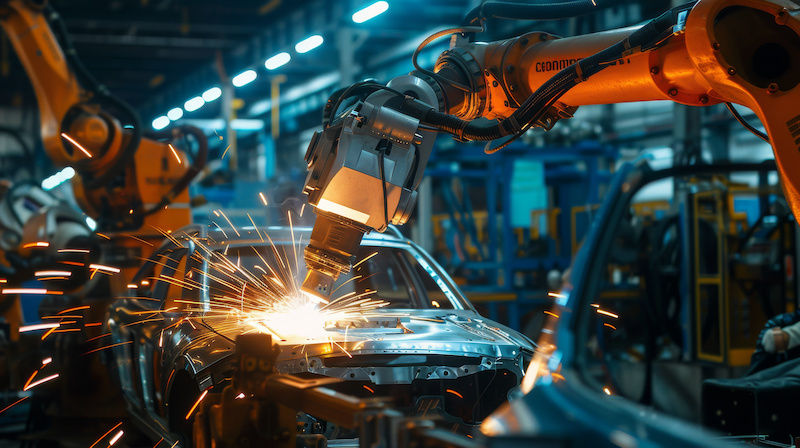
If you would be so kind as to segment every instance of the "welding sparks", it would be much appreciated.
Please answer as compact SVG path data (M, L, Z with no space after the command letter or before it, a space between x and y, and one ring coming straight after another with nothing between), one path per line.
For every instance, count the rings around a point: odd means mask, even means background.
M259 196L265 206L269 205L268 204L267 200L262 192L259 192Z
M65 133L61 133L61 136L75 146L89 158L93 157L91 153L70 136Z
M23 249L28 248L32 248L36 247L41 248L46 248L50 246L49 242L45 242L39 241L41 242L28 243L23 245L22 247Z
M115 444L122 436L124 433L124 431L120 430L109 442L109 446L111 446Z
M207 390L203 391L203 392L198 399L194 404L187 414L185 418L187 420L191 417L192 413L193 413L200 403L206 396L209 390L208 388Z
M182 164L182 162L175 148L169 143L168 142L168 146L172 153L175 158L179 164Z
M1 294L23 294L40 295L47 294L47 290L38 288L5 288L0 291Z
M94 269L99 271L111 273L119 273L121 269L113 267L104 265L96 264L90 264L89 267L90 269Z
M373 394L375 393L373 389L365 385L363 385L364 389L365 389L371 393Z
M91 350L82 354L81 356L89 354L106 349L131 343L134 341L130 340L125 342L110 345Z
M262 240L269 240L266 254L250 246L255 252L245 260L240 246L214 242L217 247L224 246L224 250L210 248L208 241L191 235L186 235L198 249L192 256L208 266L207 270L189 271L196 276L188 275L182 278L168 278L170 283L189 290L209 285L210 301L206 303L178 300L182 311L203 313L203 320L214 327L215 331L258 332L272 335L274 339L285 341L291 339L302 344L328 342L330 354L336 350L352 358L347 345L347 328L342 322L364 320L390 302L372 298L376 291L368 289L359 294L352 292L333 298L329 301L308 297L300 291L299 262L303 255L297 249L303 243L292 240L293 254L283 247L276 246L267 233L258 231ZM335 328L345 328L344 341L334 340ZM142 316L145 321L168 312L168 310L159 310L149 316ZM175 324L186 320L192 328L196 328L190 319L181 318ZM159 335L159 345L164 345L163 336ZM260 258L260 263L253 265L254 257ZM174 244L181 245L177 238L172 237ZM363 258L362 263L378 253ZM114 345L96 349L91 352L105 349ZM251 216L251 223L258 232Z
M608 387L604 387L603 390L606 394L610 396L612 394Z
M604 326L608 327L614 330L616 330L618 329L614 326L608 323L604 323Z
M245 394L243 393L241 393L234 398L236 399L241 399L245 398Z
M34 275L37 277L70 277L73 273L69 271L62 271L54 270L52 271L36 271Z
M224 213L220 209L220 213L221 213L223 217L233 229L237 236L241 236L237 229L236 228Z
M1 410L0 409L0 414L4 413L6 411L11 408L20 403L28 398L28 396L25 396L6 407Z
M60 325L60 323L48 323L46 324L37 324L19 327L19 333L41 330L58 328Z
M602 314L616 319L619 317L618 315L598 308L596 311L598 314Z
M446 389L446 391L444 392L452 394L462 399L463 399L463 395L456 391L451 389Z
M559 315L556 314L552 312L548 311L544 311L544 315L545 314L549 315L555 318L559 318Z
M558 298L567 298L567 296L563 294L552 292L548 292L548 296Z
M120 422L104 434L96 441L89 448L93 448L102 440L109 434L115 430L117 428L122 425L122 422Z
M59 377L59 374L54 374L29 384L24 388L23 387L23 391L26 391L32 389L32 388L44 383L50 381Z
M90 251L86 249L60 249L56 252L61 253L86 253L86 254L90 253Z

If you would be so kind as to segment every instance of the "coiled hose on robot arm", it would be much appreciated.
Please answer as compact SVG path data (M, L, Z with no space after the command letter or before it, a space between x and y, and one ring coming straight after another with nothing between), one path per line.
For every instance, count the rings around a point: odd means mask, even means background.
M465 17L463 26L473 26L490 18L518 20L534 20L538 21L549 20L560 20L594 13L600 9L620 2L611 0L598 1L579 0L563 2L540 4L518 3L492 1L484 2L470 11Z

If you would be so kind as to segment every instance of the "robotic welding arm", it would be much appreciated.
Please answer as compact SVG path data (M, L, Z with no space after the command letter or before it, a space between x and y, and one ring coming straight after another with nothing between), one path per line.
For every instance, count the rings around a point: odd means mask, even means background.
M138 114L125 103L114 96L88 72L77 56L60 16L44 1L0 0L0 26L7 35L30 80L37 98L43 147L48 157L59 167L72 166L76 172L73 182L76 199L83 210L97 221L100 229L134 231L144 227L177 228L190 222L186 186L205 165L206 136L198 129L186 126L164 135L143 136ZM192 136L198 145L198 155L191 165L185 156L159 139L185 136ZM173 202L186 203L183 207L171 207L165 210L165 206Z
M461 140L514 139L532 126L548 129L560 119L569 118L579 105L655 100L669 100L688 105L703 106L729 101L750 107L764 123L774 149L787 199L796 215L800 215L800 176L793 173L800 165L800 101L800 6L785 0L703 0L667 12L643 26L563 39L544 33L530 33L500 42L474 43L458 33L451 48L440 56L433 73L419 74L417 86L427 84L437 97L423 100L412 92L380 92L380 103L366 98L358 111L344 120L340 128L330 127L313 140L308 152L309 174L305 191L321 219L316 222L305 256L309 271L301 289L324 299L330 295L330 286L340 273L347 272L363 232L384 229L388 221L403 223L414 201L403 203L399 188L413 187L404 195L410 199L417 184L399 185L380 175L381 160L386 173L390 167L385 144L396 137L408 151L416 145L411 133L415 125L423 146L433 142L423 133L432 128ZM427 153L413 167L400 172L420 177L427 160ZM378 119L375 108L366 105L393 109L392 120ZM383 215L384 196L388 205L387 220ZM387 196L381 193L381 182L387 186Z
M315 134L305 156L309 169L304 190L315 209L317 217L304 257L309 270L302 289L313 296L325 299L331 295L331 286L339 274L348 272L363 235L373 229L383 232L390 223L400 225L407 221L417 200L417 190L437 135L432 130L424 129L419 120L390 107L407 96L427 105L438 104L437 95L431 86L419 78L409 75L393 79L385 88L380 88L341 117L334 117L332 122L324 131Z

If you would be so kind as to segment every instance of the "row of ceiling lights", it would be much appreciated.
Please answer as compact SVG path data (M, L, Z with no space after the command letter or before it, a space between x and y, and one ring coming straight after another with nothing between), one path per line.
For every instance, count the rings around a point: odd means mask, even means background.
M185 112L192 112L197 110L207 103L215 100L221 97L223 90L219 87L213 87L200 95L187 100L182 108L176 107L168 111L166 115L160 116L151 122L154 129L159 130L166 127L173 121L181 119ZM378 1L354 13L352 17L353 23L363 23L387 11L389 6L386 1ZM324 38L320 35L313 35L295 44L295 51L300 54L306 53L322 45ZM290 62L292 56L287 52L281 52L267 59L264 64L266 69L272 71ZM241 87L255 80L259 74L251 68L231 78L231 82L234 87Z

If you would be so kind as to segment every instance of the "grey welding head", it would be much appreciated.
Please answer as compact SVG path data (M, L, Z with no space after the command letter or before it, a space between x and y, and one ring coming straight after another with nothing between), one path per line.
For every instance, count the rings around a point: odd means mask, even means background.
M332 293L332 286L340 274L349 272L351 266L354 261L364 234L368 232L369 228L356 222L331 213L316 209L317 219L313 228L309 243L304 252L304 256L307 268L307 274L301 287L301 291L323 301L327 301Z

